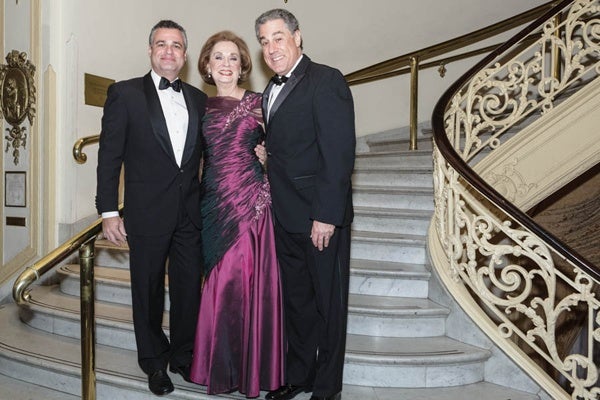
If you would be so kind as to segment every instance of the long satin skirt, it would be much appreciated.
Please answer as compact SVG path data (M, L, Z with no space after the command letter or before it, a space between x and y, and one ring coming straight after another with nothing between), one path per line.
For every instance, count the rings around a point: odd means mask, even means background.
M191 374L192 381L207 386L207 394L229 393L236 390L250 397L258 397L261 390L274 390L284 384L284 367L283 306L278 264L275 251L273 225L270 211L268 207L250 226L211 271L205 282L202 295L197 328Z

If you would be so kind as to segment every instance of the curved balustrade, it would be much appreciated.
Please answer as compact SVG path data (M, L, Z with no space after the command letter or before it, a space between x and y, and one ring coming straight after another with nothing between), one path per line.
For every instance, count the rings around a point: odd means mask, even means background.
M537 224L515 205L491 186L476 172L478 164L492 157L512 140L528 131L522 127L550 118L559 104L591 84L600 73L600 0L569 0L564 1L484 59L451 87L436 106L432 119L435 145L434 158L435 212L429 235L429 245L433 265L444 284L462 307L493 341L511 357L555 399L597 399L600 395L599 365L594 353L600 353L600 306L598 285L600 274L594 266ZM561 329L578 329L578 347L571 341L565 342ZM528 191L513 183L520 196L526 196ZM586 161L589 168L599 161L597 156ZM525 43L524 38L538 36L534 42Z

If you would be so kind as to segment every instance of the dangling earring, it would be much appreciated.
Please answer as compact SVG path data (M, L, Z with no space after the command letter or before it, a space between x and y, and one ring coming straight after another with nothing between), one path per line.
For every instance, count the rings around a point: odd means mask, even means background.
M208 78L211 78L211 73L212 72L208 71L208 76L207 74Z

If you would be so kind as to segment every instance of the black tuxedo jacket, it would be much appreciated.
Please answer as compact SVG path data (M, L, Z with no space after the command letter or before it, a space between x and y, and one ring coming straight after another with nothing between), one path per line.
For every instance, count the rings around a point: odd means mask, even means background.
M273 208L276 217L286 231L293 233L310 232L313 220L344 227L352 222L353 215L351 178L355 155L355 132L353 99L344 77L338 70L312 62L305 54L273 103L266 126L266 145L268 157L268 174L271 188ZM263 115L267 116L268 96L273 83L268 83L263 100Z
M206 94L184 82L182 88L189 116L187 136L180 168L176 163L160 101L150 73L142 77L115 83L109 87L103 115L98 157L96 206L99 213L118 210L118 190L121 167L124 166L124 203L125 207L124 222L128 234L145 235L159 235L172 231L176 224L179 206L185 206L192 222L200 228L199 191L198 171L202 152L201 143L201 120L205 110Z

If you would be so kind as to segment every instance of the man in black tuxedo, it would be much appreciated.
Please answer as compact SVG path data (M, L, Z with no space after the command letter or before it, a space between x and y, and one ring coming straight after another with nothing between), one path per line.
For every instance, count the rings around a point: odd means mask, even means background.
M353 216L351 178L355 155L355 142L354 111L351 93L341 73L336 69L312 62L302 51L302 39L297 19L286 10L276 9L264 13L256 20L255 29L266 63L276 74L265 90L263 97L263 112L266 123L266 143L268 172L275 218L276 248L282 274L287 345L286 364L286 385L267 394L266 400L282 400L291 399L301 392L313 391L311 400L336 400L341 398L347 317L350 246L350 226Z
M164 20L155 25L150 34L148 51L152 69L145 76L115 83L109 88L103 114L98 157L96 206L103 219L102 225L104 238L120 246L127 241L130 249L130 266L133 316L139 365L148 376L150 390L157 395L163 395L173 391L173 385L166 371L167 363L170 370L188 379L199 306L202 268L201 263L199 166L201 158L201 120L204 113L206 96L203 92L179 80L178 75L187 58L187 37L184 29L174 21ZM170 308L170 341L162 329L164 308L165 274L167 258ZM119 177L122 166L124 170L124 219L117 213Z

